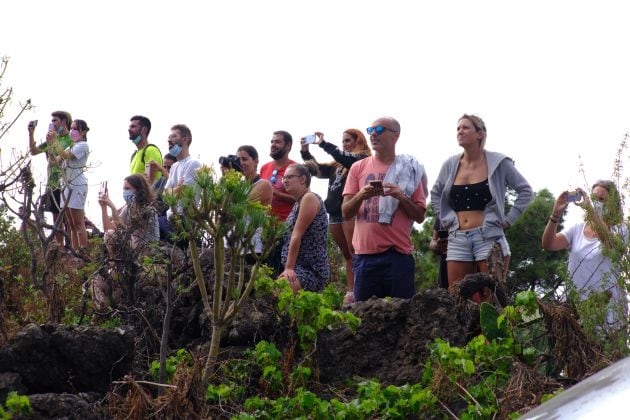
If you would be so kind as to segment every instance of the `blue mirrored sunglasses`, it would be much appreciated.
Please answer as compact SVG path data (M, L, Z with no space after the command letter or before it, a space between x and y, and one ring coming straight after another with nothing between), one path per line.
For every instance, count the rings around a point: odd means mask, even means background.
M278 170L279 169L274 169L272 173L272 177L270 178L270 182L273 184L275 184L277 178Z
M369 127L366 130L369 135L375 133L378 135L382 134L385 130L394 132L396 131L381 125L377 125L379 126Z

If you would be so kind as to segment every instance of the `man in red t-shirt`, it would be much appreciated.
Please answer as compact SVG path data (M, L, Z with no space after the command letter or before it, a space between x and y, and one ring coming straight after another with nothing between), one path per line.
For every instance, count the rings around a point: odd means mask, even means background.
M403 298L411 298L415 293L415 264L412 256L413 246L410 235L414 222L421 223L424 219L426 207L427 181L424 169L412 155L396 155L395 146L400 134L400 124L392 117L384 117L376 120L368 130L374 155L356 162L349 171L343 194L342 214L346 220L356 216L355 228L352 242L355 252L353 267L355 277L354 292L356 301L366 300L373 296L381 298L388 296Z
M262 166L260 172L261 178L269 180L273 188L273 194L271 206L271 213L283 221L287 218L291 211L296 200L287 193L282 180L286 169L295 162L289 159L288 155L291 149L292 143L292 137L287 131L275 131L272 137L270 155L273 161L267 163ZM277 276L284 271L281 261L281 255L282 245L281 240L276 246L271 254L265 262L269 267L273 269L273 274Z
M292 137L287 131L277 131L273 133L271 141L271 148L270 155L273 161L267 163L262 166L260 172L261 178L270 180L273 187L273 195L271 207L271 212L283 221L287 218L295 202L294 198L287 193L282 180L284 174L288 166L296 163L288 158L292 143Z

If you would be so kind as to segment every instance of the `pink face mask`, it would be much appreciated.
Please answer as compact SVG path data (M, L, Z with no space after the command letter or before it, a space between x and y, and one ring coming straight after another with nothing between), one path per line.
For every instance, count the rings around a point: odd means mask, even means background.
M70 136L73 141L77 141L81 139L79 131L75 129L71 129L69 133Z

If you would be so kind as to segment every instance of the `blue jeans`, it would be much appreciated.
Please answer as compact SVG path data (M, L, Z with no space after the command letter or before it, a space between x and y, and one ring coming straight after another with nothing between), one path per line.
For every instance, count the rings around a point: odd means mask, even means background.
M409 299L415 295L415 264L412 256L400 253L393 248L382 253L355 255L351 258L355 278L354 287L355 301L363 301L375 296L379 298L392 297Z

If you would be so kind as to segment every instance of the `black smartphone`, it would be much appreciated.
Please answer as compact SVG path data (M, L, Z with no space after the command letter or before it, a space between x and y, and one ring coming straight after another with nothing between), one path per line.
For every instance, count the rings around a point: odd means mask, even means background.
M372 180L371 182L370 180L370 185L375 188L378 189L383 189L383 182L379 180Z
M447 230L438 230L438 238L444 239L448 238L449 234L449 231Z

